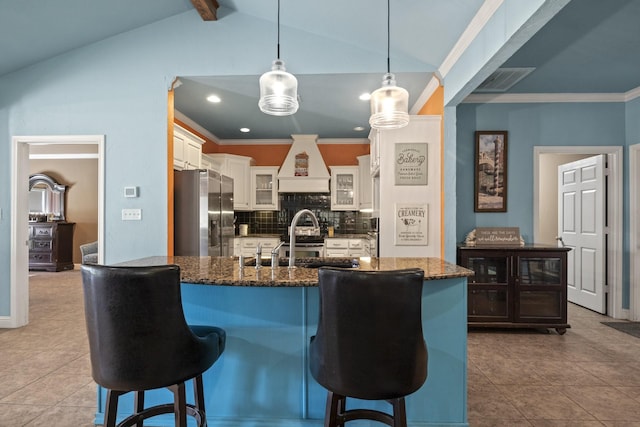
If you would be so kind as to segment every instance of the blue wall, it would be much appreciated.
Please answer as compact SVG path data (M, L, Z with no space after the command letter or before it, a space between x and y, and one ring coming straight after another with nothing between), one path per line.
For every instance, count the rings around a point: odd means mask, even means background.
M458 106L457 123L457 193L458 199L457 222L457 240L462 241L468 232L479 226L518 226L526 242L533 242L533 146L625 146L625 103L594 103L588 104L554 103L549 104L463 104ZM475 130L508 130L508 184L507 213L474 213L474 134Z
M477 227L488 226L518 226L526 242L533 243L533 146L624 146L628 144L629 134L636 134L631 138L640 143L640 128L637 124L640 113L640 101L627 103L544 103L520 104L462 104L457 107L457 194L458 202L456 220L458 242L463 240L468 232ZM474 134L475 130L508 130L508 204L506 213L474 213ZM623 225L623 293L622 300L624 309L629 307L628 258L628 215L625 214ZM625 153L624 213L628 211L627 164ZM632 117L636 118L633 125L629 124Z
M105 262L109 263L167 253L167 91L176 76L231 75L259 75L270 69L276 52L274 23L221 9L224 19L214 22L203 22L195 10L190 11L64 54L0 78L0 210L0 316L9 315L10 277L10 229L11 137L21 135L105 135ZM288 70L295 74L384 72L386 53L384 45L377 52L287 28L286 57ZM399 71L417 71L431 69L414 58L402 55L394 60ZM142 208L142 221L120 221L121 208ZM122 195L124 186L139 186L140 198L126 200ZM274 38L263 36L274 33Z

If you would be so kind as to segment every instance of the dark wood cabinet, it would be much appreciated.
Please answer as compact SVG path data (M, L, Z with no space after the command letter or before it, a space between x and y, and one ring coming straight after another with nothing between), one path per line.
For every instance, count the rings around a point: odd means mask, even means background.
M73 235L75 223L61 222L39 222L29 224L29 270L35 270L56 271L71 270L74 268L73 259Z
M554 328L560 334L564 334L570 326L567 322L567 248L530 245L521 247L474 247L462 246L458 247L458 264L474 271L475 275L468 278L468 326Z

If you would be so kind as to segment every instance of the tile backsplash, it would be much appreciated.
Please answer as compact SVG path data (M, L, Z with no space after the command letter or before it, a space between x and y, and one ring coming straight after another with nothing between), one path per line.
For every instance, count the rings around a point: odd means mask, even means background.
M278 234L286 236L288 227L295 213L302 209L309 209L317 216L320 225L322 234L327 234L327 227L333 226L336 234L366 234L369 230L369 220L372 214L355 211L330 211L331 204L330 193L279 193L281 211L259 211L247 212L235 211L236 224L249 224L249 234ZM299 225L311 225L311 219L303 216Z

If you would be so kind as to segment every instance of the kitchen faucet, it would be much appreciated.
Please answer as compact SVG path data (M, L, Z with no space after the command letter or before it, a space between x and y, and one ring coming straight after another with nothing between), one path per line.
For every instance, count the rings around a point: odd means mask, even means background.
M271 252L271 269L275 268L279 266L279 260L278 262L279 256L279 251L281 247L284 243L284 241L281 241Z
M310 215L314 226L319 229L319 224L317 219L314 213L308 209L302 209L295 214L292 220L290 229L289 266L288 268L295 268L295 245L296 241L295 228L300 217L306 214Z

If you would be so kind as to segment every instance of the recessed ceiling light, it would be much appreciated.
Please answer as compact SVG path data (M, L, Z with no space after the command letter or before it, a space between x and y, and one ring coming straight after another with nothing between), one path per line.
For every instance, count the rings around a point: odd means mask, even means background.
M365 128L361 126L356 126L358 127L354 127L354 131L364 131L365 129Z
M244 133L246 133L250 132L250 128L244 127L239 129L241 130L240 131Z
M209 95L206 99L208 99L206 100L212 103L219 103L221 102L221 98L218 96L214 94L211 94L213 95Z
M362 93L359 97L360 100L365 101L369 101L371 97L371 94L369 93Z

